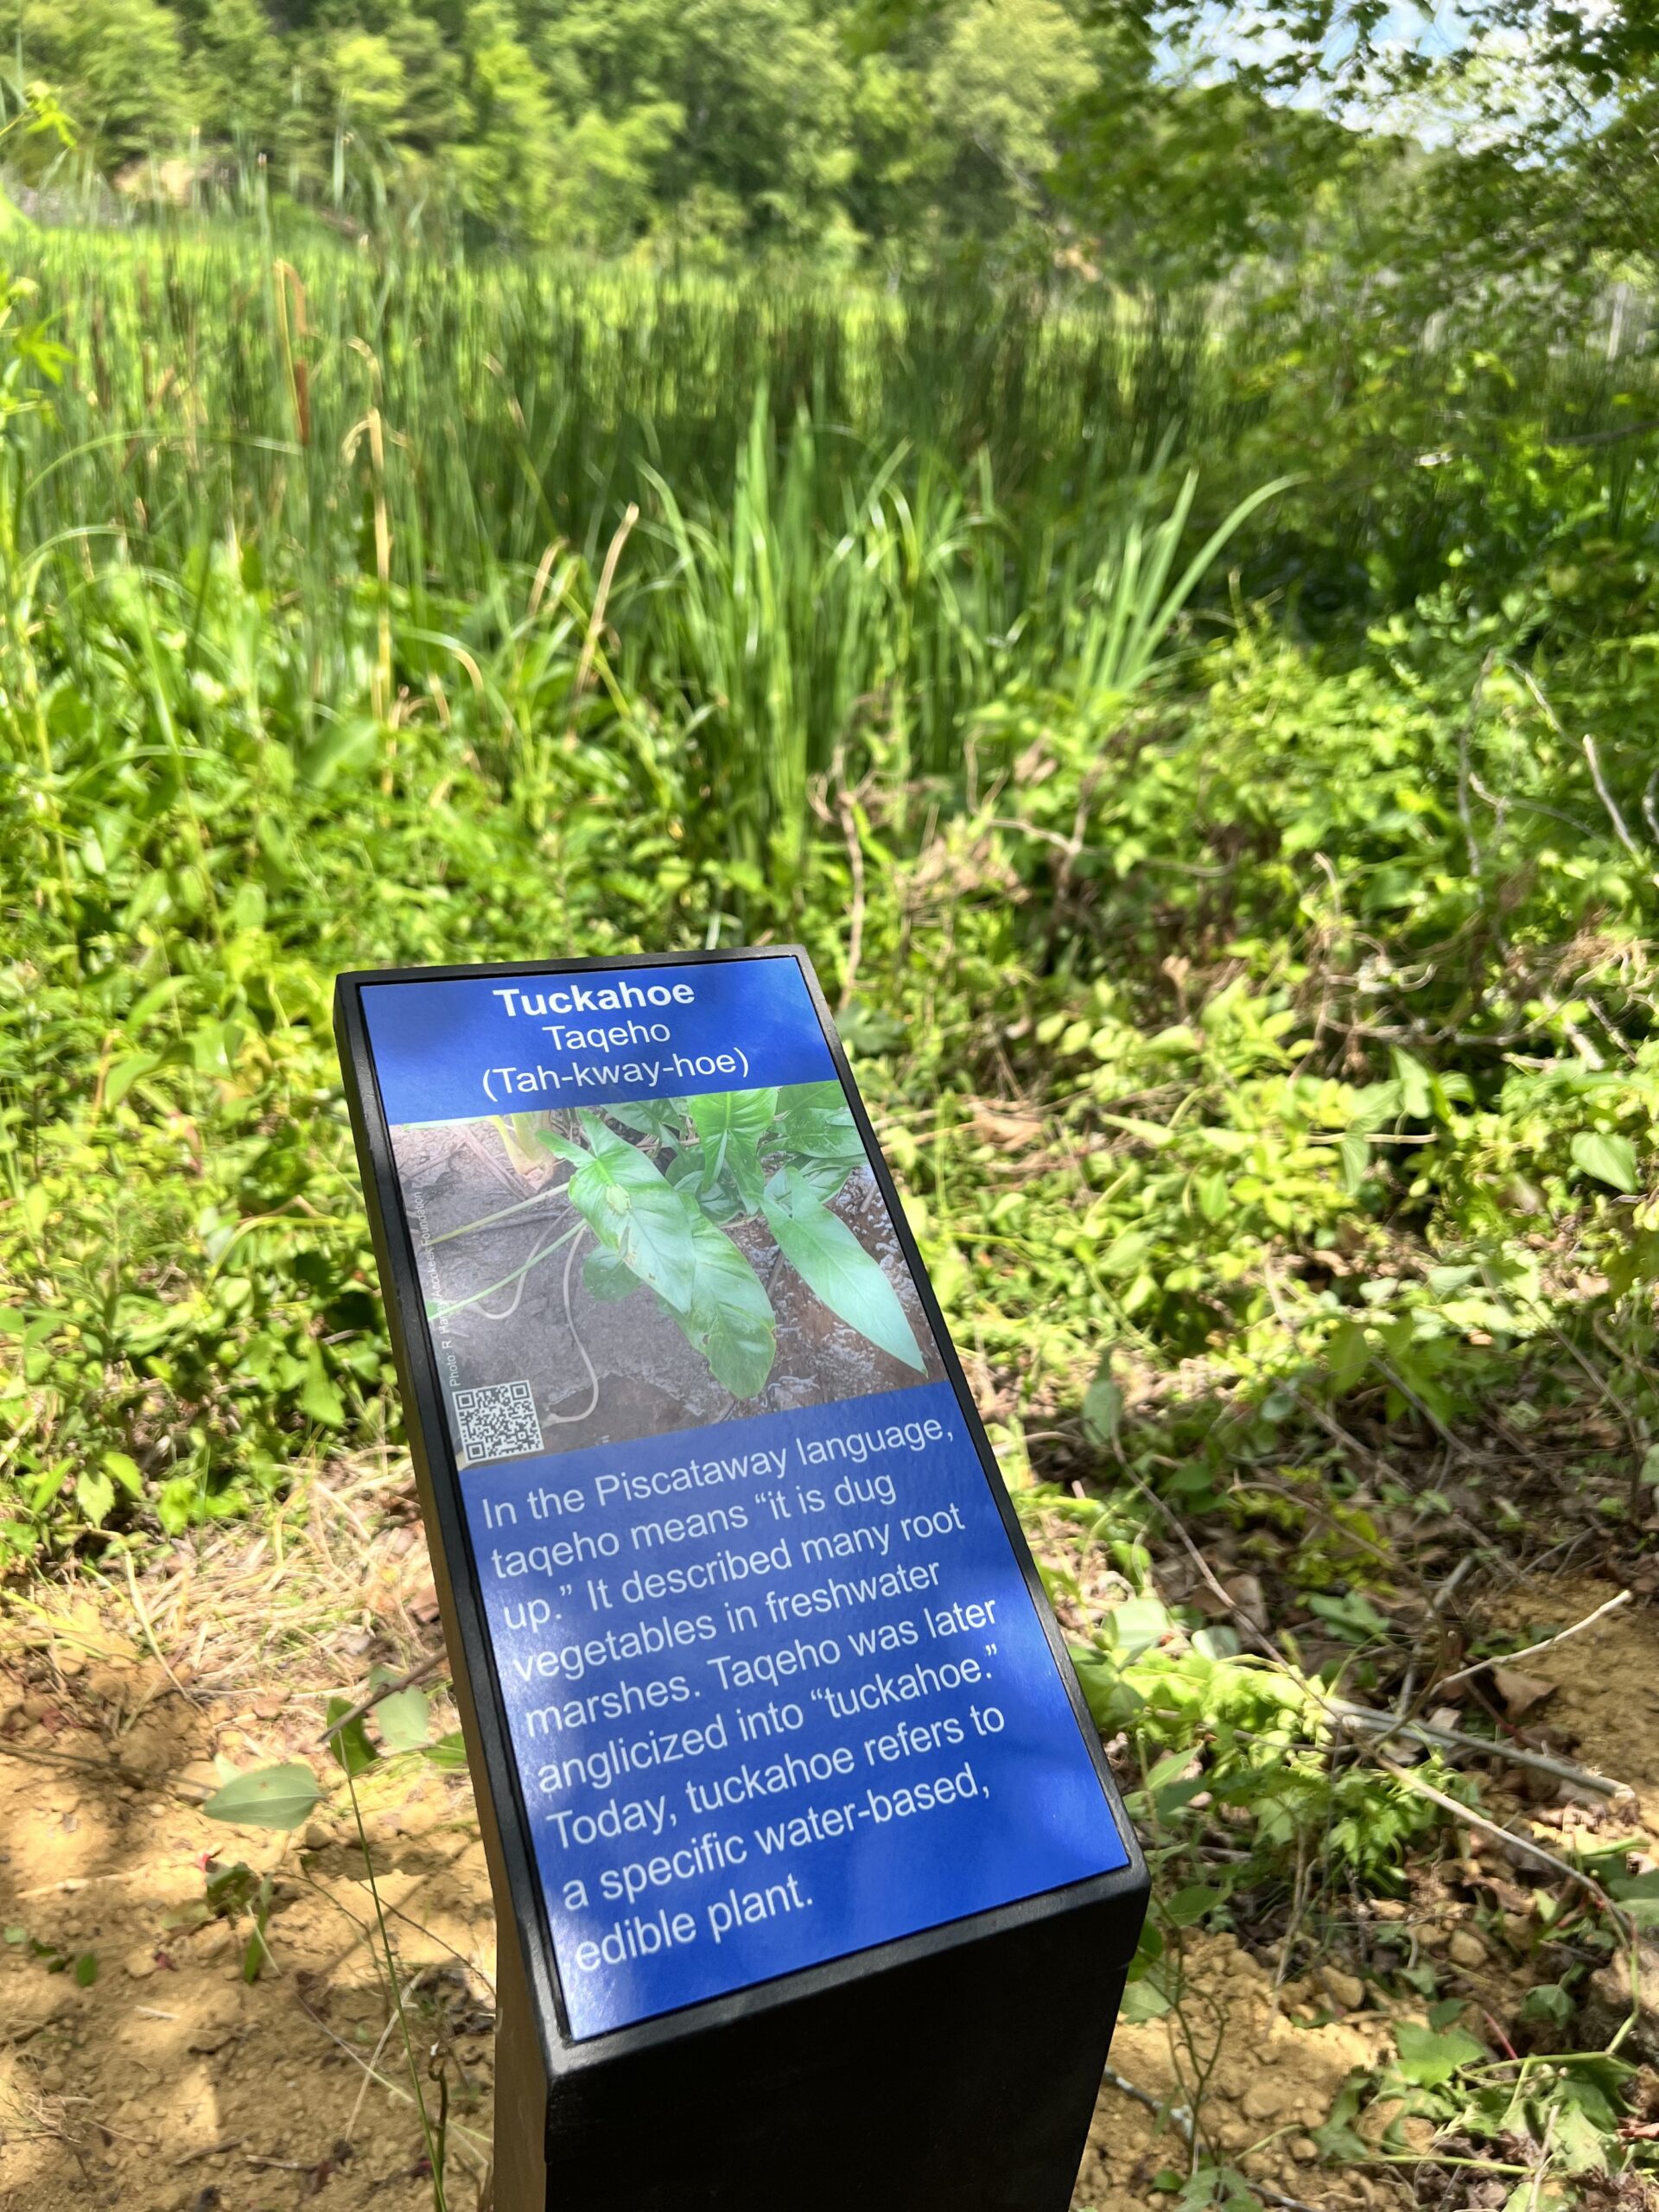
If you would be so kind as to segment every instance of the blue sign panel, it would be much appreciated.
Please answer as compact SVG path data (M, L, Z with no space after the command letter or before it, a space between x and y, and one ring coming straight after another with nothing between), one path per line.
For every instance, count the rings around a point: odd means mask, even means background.
M369 985L363 1000L571 2032L583 2038L1112 1871L1127 1860L1096 1769L921 1303L797 962L751 961Z

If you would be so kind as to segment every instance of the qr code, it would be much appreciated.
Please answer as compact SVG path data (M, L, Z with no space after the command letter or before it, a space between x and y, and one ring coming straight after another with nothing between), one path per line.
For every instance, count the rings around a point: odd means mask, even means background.
M456 1390L454 1404L461 1459L468 1464L537 1452L543 1447L543 1434L531 1383L527 1379Z

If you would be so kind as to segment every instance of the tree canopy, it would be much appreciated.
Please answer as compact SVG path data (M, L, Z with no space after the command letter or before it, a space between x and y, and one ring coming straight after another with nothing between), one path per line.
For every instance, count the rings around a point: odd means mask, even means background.
M1272 251L1307 219L1309 184L1344 165L1387 170L1384 144L1248 86L1201 87L1166 66L1135 0L22 0L13 48L19 81L48 84L74 124L79 166L137 186L149 162L185 159L205 188L259 174L270 188L346 213L384 206L448 209L484 236L605 253L656 249L709 258L772 249L900 270L964 253L999 266L1097 265L1179 277L1217 275L1242 252Z
M1565 10L1550 0L1472 0L1451 20L1367 0L1273 0L1236 23L1196 0L1155 10L1138 0L19 0L12 49L17 82L48 85L75 125L74 153L38 143L30 158L140 185L152 162L182 162L193 191L251 180L351 222L391 211L448 216L480 238L609 255L640 251L713 261L767 251L900 274L955 256L1001 269L1064 269L1154 283L1217 278L1247 261L1285 264L1363 227L1373 265L1440 267L1449 289L1467 264L1532 274L1646 261L1659 167L1659 30L1633 5Z

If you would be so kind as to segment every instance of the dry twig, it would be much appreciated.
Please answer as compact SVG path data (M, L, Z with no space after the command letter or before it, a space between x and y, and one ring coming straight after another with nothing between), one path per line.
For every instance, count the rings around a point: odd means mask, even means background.
M1631 1600L1634 1593L1627 1588L1572 1625L1518 1651L1482 1659L1440 1681L1435 1686L1433 1694L1470 1679L1492 1666L1508 1667L1543 1652L1580 1633Z
M447 1651L441 1646L400 1677L372 1692L321 1732L317 1739L325 1745L389 1697L419 1684L438 1670L446 1662Z
M1634 1795L1628 1784L1538 1751L1425 1722L1404 1719L1341 1700L1331 1700L1331 1711L1347 1725L1366 1731L1376 1729L1389 1737L1402 1736L1431 1747L1463 1749L1535 1770L1577 1787L1612 1798Z

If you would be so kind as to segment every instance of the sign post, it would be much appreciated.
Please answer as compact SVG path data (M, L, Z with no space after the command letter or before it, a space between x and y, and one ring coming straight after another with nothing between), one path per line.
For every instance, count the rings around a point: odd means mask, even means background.
M353 974L337 984L336 1030L499 1923L495 2212L1065 2212L1144 1909L1147 1880L1079 1689L807 959L791 950Z

